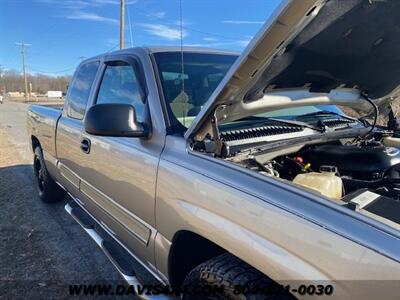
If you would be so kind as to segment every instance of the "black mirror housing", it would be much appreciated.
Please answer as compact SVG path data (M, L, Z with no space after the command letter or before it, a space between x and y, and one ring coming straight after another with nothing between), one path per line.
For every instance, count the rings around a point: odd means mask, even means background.
M119 103L115 104L113 103L106 103L104 104L96 104L89 109L86 115L84 123L85 131L89 134L100 136L127 137L131 137L148 138L149 132L145 125L137 121L135 109L132 105Z

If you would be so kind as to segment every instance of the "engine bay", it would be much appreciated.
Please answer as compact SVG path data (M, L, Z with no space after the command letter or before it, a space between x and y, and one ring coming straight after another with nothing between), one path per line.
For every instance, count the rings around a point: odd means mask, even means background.
M400 154L400 149L393 147L387 147L382 143L377 141L355 144L343 144L340 140L334 143L306 146L298 151L275 157L264 162L262 155L251 155L247 161L243 161L246 167L291 181L293 181L297 175L318 172L333 172L343 180L343 186L345 191L344 195L361 188L367 188L376 189L385 187L392 190L396 197L400 197L400 189L397 196L396 188L397 180L400 188ZM325 170L330 167L329 171Z
M318 140L313 139L316 130L295 124L281 124L273 122L261 125L243 127L220 131L221 143L220 158L268 177L278 178L295 184L310 191L318 193L339 204L371 216L399 229L400 221L400 137L393 136L393 132L386 130L376 130L372 134L364 135L355 134L336 139ZM324 133L338 131L346 132L342 129L357 129L366 128L361 123L346 119L337 118L337 120L331 119L324 122ZM215 148L214 143L210 142L208 146L205 142L205 152L212 152ZM293 143L282 144L275 147L282 139ZM301 141L297 142L296 137L303 137Z
M368 139L346 139L320 144L290 148L286 151L281 151L270 153L249 154L244 160L234 156L227 159L266 176L277 177L317 192L354 210L365 211L369 214L375 215L386 223L400 224L400 138L392 138L379 136ZM398 142L398 147L393 147L394 142Z

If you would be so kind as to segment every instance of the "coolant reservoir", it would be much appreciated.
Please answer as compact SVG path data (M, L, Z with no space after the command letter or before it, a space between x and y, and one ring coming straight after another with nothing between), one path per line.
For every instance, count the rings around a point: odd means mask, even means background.
M342 199L343 184L342 179L336 175L337 171L337 168L332 166L320 166L320 172L314 172L299 174L294 178L293 182L302 186L315 190L319 192L325 196L338 200Z

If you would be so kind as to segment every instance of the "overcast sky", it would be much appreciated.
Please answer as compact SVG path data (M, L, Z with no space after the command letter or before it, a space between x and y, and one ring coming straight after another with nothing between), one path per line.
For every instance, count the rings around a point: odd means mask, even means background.
M70 74L79 62L81 57L90 57L119 47L119 0L0 0L0 66L4 69L22 69L20 48L14 43L23 42L32 44L27 51L27 59L28 71L34 73L42 72L55 75ZM279 4L281 0L182 0L183 10L183 27L184 45L211 47L241 51ZM145 45L180 45L179 16L179 0L126 0L126 30L125 35L126 47Z

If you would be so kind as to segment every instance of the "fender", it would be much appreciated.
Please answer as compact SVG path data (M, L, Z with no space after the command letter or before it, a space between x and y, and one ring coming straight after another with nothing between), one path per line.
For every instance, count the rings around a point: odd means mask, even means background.
M205 173L196 172L177 163L180 154L178 150L165 153L159 164L157 187L156 216L157 227L159 231L156 246L157 268L167 276L169 270L167 265L169 246L175 234L182 230L193 232L207 239L233 254L276 281L284 284L295 281L300 282L360 279L360 273L364 280L374 279L370 276L376 276L376 264L386 265L379 276L390 279L398 277L398 263L382 255L301 216L275 206L268 202L233 187L234 183L228 186L210 177L213 167L204 159L201 167ZM273 198L288 197L284 193L278 194L276 190L267 183L263 183L263 188L267 197ZM225 168L220 170L226 178L236 178L236 184L244 178L237 170L234 177ZM340 281L335 288L336 292L347 290L348 281ZM293 193L290 197L295 201L301 202L302 195ZM249 180L247 184L259 188L259 182ZM202 249L193 249L194 252ZM186 151L181 155L187 155ZM366 262L360 265L360 261Z

